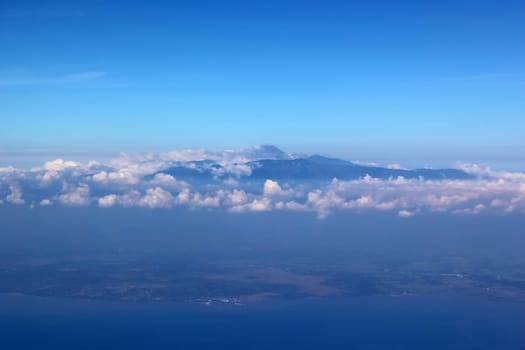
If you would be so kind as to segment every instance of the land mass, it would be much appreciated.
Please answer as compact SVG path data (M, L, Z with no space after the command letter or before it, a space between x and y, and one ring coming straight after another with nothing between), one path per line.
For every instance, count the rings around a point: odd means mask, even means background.
M370 261L365 265L357 263L349 266L326 265L313 268L308 265L292 264L288 266L280 265L229 263L216 264L212 267L200 265L187 266L147 263L112 257L96 257L57 262L43 261L26 264L4 264L0 270L0 292L18 293L42 296L125 301L139 302L146 301L159 301L193 302L209 304L222 303L239 305L245 303L272 299L324 298L346 296L387 295L395 296L452 294L473 295L525 301L525 275L520 268L508 269L498 265L481 269L462 264L463 268L450 268L450 262L415 261L401 266Z

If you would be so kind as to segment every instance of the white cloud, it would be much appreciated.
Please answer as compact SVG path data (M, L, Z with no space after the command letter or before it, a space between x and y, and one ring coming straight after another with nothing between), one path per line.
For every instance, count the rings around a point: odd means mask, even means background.
M62 171L68 168L71 168L78 167L82 164L74 161L64 161L64 160L60 158L56 159L57 160L46 162L44 165L44 169L48 171Z
M42 199L39 204L41 205L39 206L49 206L53 204L53 202L51 200L47 199Z
M398 170L403 169L401 165L396 163L392 163L394 164L387 164L385 167L389 169L393 169Z
M146 189L146 193L138 202L138 206L144 206L152 208L168 208L173 206L175 202L175 199L171 193L159 187L154 188Z
M36 178L40 180L40 186L48 186L52 182L61 179L64 171L78 168L82 166L82 164L78 162L72 161L66 161L60 158L50 161L46 162L42 168L33 168L32 171L35 172L39 172Z
M248 206L251 211L267 211L271 209L271 202L270 200L266 198L261 198L263 199L254 199Z
M71 186L67 184L64 184L63 188L63 193L57 197L62 204L70 206L82 206L89 205L91 200L90 199L90 187L86 184L81 184L77 186Z
M293 158L293 155L285 154L273 146L257 146L245 149L238 150L210 151L201 149L195 150L190 149L179 151L174 151L161 154L159 158L165 161L187 162L192 161L197 161L212 160L224 166L227 165L233 166L230 169L232 173L239 172L246 172L250 171L247 167L243 167L242 164L251 161L267 159ZM234 171L236 165L240 165Z
M278 182L267 179L264 184L263 192L264 196L268 196L269 197L277 195L279 195L283 192Z
M413 216L414 214L413 212L406 210L401 210L398 212L398 216L402 217L403 218L408 218Z
M47 206L53 205L53 202L49 199L45 198L40 201L40 206L44 207Z
M142 194L137 190L130 190L122 195L118 195L116 199L117 203L125 207L131 207L136 206L139 201L141 198Z
M525 173L520 172L498 171L493 170L489 167L476 164L462 163L457 163L456 167L468 173L476 176L512 180L525 180Z
M221 168L212 168L212 171L214 175L218 176L222 176L227 174L232 175L238 177L244 176L248 176L252 173L252 169L249 165L245 164L229 164L225 163L227 164L223 164Z
M189 202L191 197L190 196L191 194L189 189L187 188L185 189L184 189L176 196L175 201L176 203L180 204L184 204Z
M41 183L42 185L46 185L53 181L58 179L61 177L61 173L58 171L47 171L42 175L40 177Z
M23 198L22 199L23 194L22 191L19 186L18 186L13 185L9 187L10 191L10 194L6 196L5 200L10 203L20 205L25 204L25 202Z
M13 173L17 171L17 169L12 166L8 166L6 167L0 167L0 174Z
M100 171L102 172L97 173L92 176L92 180L95 182L106 183L110 182L122 184L127 184L131 185L139 183L139 179L136 174L126 169L122 169L112 172Z
M281 210L302 211L311 211L311 210L307 205L299 203L293 200L288 202L280 201L276 203L275 204L275 208Z
M210 160L214 160L223 159L222 155L218 152L212 152L202 149L195 150L187 149L188 150L173 151L161 154L161 159L173 161L183 162L196 161Z
M317 212L319 217L322 218L326 217L334 209L339 209L344 208L345 200L337 194L334 190L329 190L325 192L319 189L308 193L307 196L307 205L313 208Z
M201 195L200 193L196 193L193 195L192 202L193 206L202 207L218 207L220 204L220 198L216 196L212 195Z
M245 191L241 190L234 189L231 193L228 194L228 201L233 205L239 205L244 204L248 201L248 197Z
M368 175L360 179L347 181L339 180L324 183L295 180L284 184L268 178L261 187L260 181L244 178L252 169L244 162L262 157L290 157L270 148L255 148L250 150L214 152L202 150L188 150L157 154L130 155L124 154L103 165L95 162L83 163L69 160L57 159L29 171L8 167L0 167L0 191L4 202L25 204L24 197L31 198L31 202L49 205L51 201L66 205L98 205L102 207L122 206L127 207L137 206L155 208L167 208L178 206L193 208L199 207L236 212L282 210L307 211L316 213L320 218L339 211L389 211L404 218L427 212L442 212L475 215L487 212L512 213L525 213L525 173L498 171L474 164L458 164L459 168L477 177L472 180L438 180L410 179L399 177L385 180L374 178ZM171 175L159 172L173 166L182 166L206 169L217 177L208 181L181 180ZM55 185L60 181L64 184L61 190L57 190ZM93 201L89 185L93 186ZM212 160L213 162L199 162L199 160ZM221 164L223 168L216 167L216 163ZM391 168L400 168L394 164Z
M252 211L257 212L268 211L272 209L272 203L270 199L268 198L256 198L252 201L241 205L235 205L229 209L231 210L229 211L236 212L243 212Z
M118 196L114 194L111 194L107 195L98 199L98 205L102 207L111 207L115 205L117 201Z
M184 181L182 181L176 180L174 176L167 174L161 173L157 173L150 182L154 185L155 185L167 188L173 190L181 190L185 188L189 187L189 184Z
M301 195L300 191L294 191L294 189L289 188L285 190L281 187L277 181L274 181L270 179L267 179L264 184L263 187L263 196L268 197L296 197Z
M225 185L231 187L238 187L239 185L239 181L232 178L229 178L223 181L224 186Z
M92 176L92 180L95 182L106 182L108 179L108 174L106 171L102 171L98 173L97 173Z

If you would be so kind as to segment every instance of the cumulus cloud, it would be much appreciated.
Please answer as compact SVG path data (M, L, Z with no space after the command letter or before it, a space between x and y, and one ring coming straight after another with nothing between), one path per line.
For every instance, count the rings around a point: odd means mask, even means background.
M65 183L63 186L63 193L58 196L59 202L65 205L76 206L82 206L89 205L91 200L90 197L90 187L86 184L80 184L77 186L72 186Z
M45 163L43 167L44 172L37 176L41 180L41 185L47 185L53 181L61 178L63 172L66 170L79 167L82 164L74 161L66 161L60 158L55 160L51 161ZM35 171L41 170L36 168Z
M51 200L47 199L42 199L39 204L41 205L39 206L49 206L53 204L53 202Z
M17 171L17 169L12 166L9 166L5 167L0 167L0 174L4 174L13 173Z
M102 183L106 183L110 182L124 184L139 184L139 179L137 175L127 169L120 169L116 171L111 172L101 171L97 173L92 176L92 181Z
M250 211L257 212L268 211L272 209L272 201L268 198L254 198L253 200L247 203L240 205L236 205L230 208L230 211L235 212L245 212Z
M174 205L175 199L171 193L159 187L154 188L146 189L146 194L138 200L138 206L144 206L152 208L168 208Z
M221 198L218 196L213 194L209 195L199 193L195 193L193 196L192 201L193 206L198 207L218 207L220 204Z
M80 166L80 163L79 163L72 161L64 161L64 160L60 158L53 161L46 162L44 165L44 169L48 171L62 171L68 168L72 168Z
M266 196L270 196L279 195L283 192L278 182L267 179L264 184L263 193Z
M413 212L406 210L401 210L398 212L398 216L402 217L403 218L408 218L413 216L414 214Z
M189 187L189 184L187 182L183 181L175 180L177 179L173 176L168 174L161 173L157 173L153 178L150 182L151 182L151 184L173 190L181 190L185 188Z
M235 188L232 192L227 194L227 198L230 204L235 205L233 206L245 204L248 200L248 196L245 191L236 189Z
M264 183L263 188L263 196L268 197L292 197L301 196L301 191L292 189L291 188L283 189L279 183L268 178Z
M177 198L170 192L158 187L153 188L149 188L142 192L135 190L131 190L122 194L108 194L98 198L97 201L98 206L107 208L118 205L126 207L134 207L132 206L155 208L169 208L174 206L177 202Z
M118 196L114 194L110 194L97 199L98 200L98 205L102 207L111 207L115 205L117 201Z
M448 212L456 214L478 214L490 210L504 212L525 212L525 185L515 178L511 180L506 179L450 180L433 180L396 178L387 180L374 178L367 176L361 179L348 181L334 180L327 184L314 188L302 195L296 195L302 192L292 188L284 191L278 182L268 179L262 185L262 194L249 186L242 188L243 183L238 183L240 188L228 189L229 185L211 192L202 189L193 192L188 184L179 184L171 175L163 175L147 183L159 185L141 192L136 190L120 195L109 194L98 199L99 206L112 206L118 204L126 206L142 206L154 208L166 208L176 206L221 208L234 212L281 210L308 211L316 212L321 219L337 211L393 211L402 218L408 218L422 212Z
M43 166L26 170L9 167L0 167L0 203L21 205L35 203L44 206L53 204L73 206L97 205L106 208L118 206L127 207L170 208L174 207L203 208L236 212L283 210L312 212L323 218L335 212L355 212L388 211L405 219L426 212L443 212L459 215L477 215L490 212L509 213L525 213L525 173L492 170L488 167L475 164L457 164L458 168L476 177L468 180L432 180L399 177L386 179L374 178L368 175L354 180L311 181L303 180L277 181L273 179L249 178L252 170L250 161L267 158L286 159L292 157L266 145L266 147L237 151L212 152L203 150L189 150L155 154L130 155L123 154L104 164L93 162L85 163L69 160L58 159L46 162ZM207 172L212 176L197 178L183 177L188 168ZM389 168L399 169L399 165L393 164Z
M178 194L175 199L175 202L178 204L186 204L190 202L191 196L190 190L186 188L179 193Z
M20 205L25 204L25 202L23 198L22 197L23 193L19 186L13 185L9 187L10 191L10 193L6 196L5 200L10 203Z

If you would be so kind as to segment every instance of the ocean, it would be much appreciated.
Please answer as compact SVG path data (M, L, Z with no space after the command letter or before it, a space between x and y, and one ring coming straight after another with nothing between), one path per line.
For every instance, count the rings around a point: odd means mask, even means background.
M133 303L62 299L2 294L0 298L0 349L232 349L424 349L428 350L477 349L525 349L525 304L477 298L455 297L358 297L354 298L269 301L240 306L169 303Z

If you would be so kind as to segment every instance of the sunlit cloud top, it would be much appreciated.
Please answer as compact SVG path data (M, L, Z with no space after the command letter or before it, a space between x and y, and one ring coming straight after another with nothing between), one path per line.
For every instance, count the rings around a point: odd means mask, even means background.
M57 159L31 169L20 169L13 167L0 167L0 205L49 206L96 206L104 208L118 207L179 208L222 211L228 213L275 211L308 211L321 218L336 212L359 212L382 211L405 218L429 212L471 215L486 213L525 213L525 173L497 171L475 164L457 164L456 169L402 169L398 166L381 167L356 164L337 159L318 156L301 156L286 153L273 146L259 146L236 151L213 152L205 150L186 150L155 154L123 154L105 163Z

